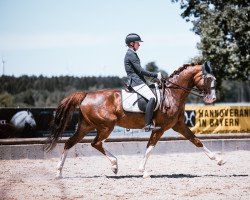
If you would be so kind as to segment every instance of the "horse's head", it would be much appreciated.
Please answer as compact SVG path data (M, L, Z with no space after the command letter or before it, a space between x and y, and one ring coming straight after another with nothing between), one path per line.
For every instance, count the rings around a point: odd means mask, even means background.
M205 103L213 103L216 99L215 86L215 82L216 78L212 75L212 69L210 63L211 62L205 62L202 66L202 70L197 73L194 77L194 83L197 88L203 93L204 97L203 99Z
M32 114L30 111L21 111L19 112L18 112L14 115L10 121L11 124L18 129L22 130L25 126L27 123L30 127L34 128L36 125L36 123Z

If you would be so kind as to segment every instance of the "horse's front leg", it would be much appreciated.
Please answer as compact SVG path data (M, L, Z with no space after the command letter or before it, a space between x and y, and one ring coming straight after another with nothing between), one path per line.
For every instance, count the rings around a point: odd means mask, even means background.
M146 151L141 162L139 167L139 171L143 173L143 178L149 178L150 176L150 175L146 169L145 169L147 161L150 155L150 154L154 148L156 144L162 135L163 133L163 131L159 130L155 131L153 131L148 142Z
M222 159L219 155L212 152L204 145L203 144L203 148L202 146L204 153L205 151L205 153L211 160L215 160L217 163L217 164L221 166L222 165L226 163L226 161Z
M154 146L151 146L147 147L146 151L142 160L139 167L139 171L143 173L143 178L147 178L151 176L150 175L145 169L146 163L151 152L153 150Z
M222 165L226 163L226 161L221 158L218 154L212 152L199 140L189 128L185 125L184 121L179 123L178 123L173 127L173 131L174 130L180 133L186 138L193 143L196 147L201 148L202 148L203 152L212 160L214 160L216 161L218 165Z

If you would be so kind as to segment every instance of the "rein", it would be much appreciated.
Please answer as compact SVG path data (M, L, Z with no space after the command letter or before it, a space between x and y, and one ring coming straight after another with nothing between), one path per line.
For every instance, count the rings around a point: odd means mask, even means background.
M175 83L174 83L168 79L164 78L163 77L161 81L162 85L162 90L161 94L162 94L160 106L164 113L165 112L167 111L165 110L170 108L170 102L168 98L168 95L165 94L166 90L165 90L166 88L181 89L190 93L201 98L204 98L205 96L205 91L201 91L195 88L189 88L181 86ZM166 82L170 83L175 86L176 86L176 88L172 87L166 86ZM164 105L165 99L167 99L167 103L166 104L168 105ZM197 92L204 93L202 94L197 94Z
M163 89L167 88L180 89L181 89L190 93L194 95L202 98L205 97L204 93L206 92L202 91L201 91L195 88L189 88L178 85L179 84L174 83L168 79L164 79L163 77L163 81L170 83L178 88L169 87L165 86L165 82L164 84L165 88ZM197 92L201 93L203 94L197 94Z

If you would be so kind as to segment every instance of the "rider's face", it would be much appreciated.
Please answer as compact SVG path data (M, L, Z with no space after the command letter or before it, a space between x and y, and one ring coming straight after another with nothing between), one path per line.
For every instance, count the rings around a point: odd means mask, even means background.
M134 49L136 52L139 48L140 47L140 43L138 42L134 42Z

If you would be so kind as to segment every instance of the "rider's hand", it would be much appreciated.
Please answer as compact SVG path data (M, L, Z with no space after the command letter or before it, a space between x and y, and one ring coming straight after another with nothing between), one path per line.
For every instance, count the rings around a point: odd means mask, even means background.
M162 76L161 72L158 72L157 75L157 79L161 81L162 77Z

